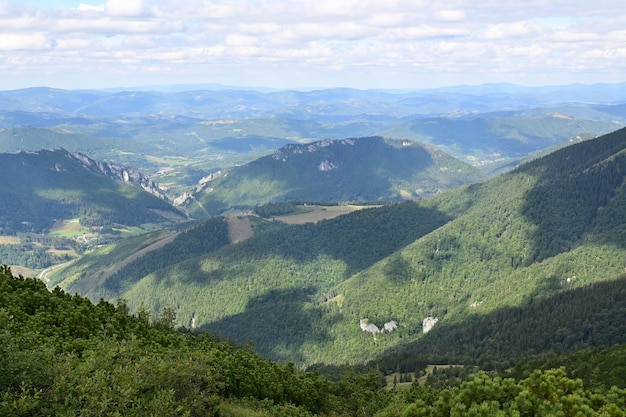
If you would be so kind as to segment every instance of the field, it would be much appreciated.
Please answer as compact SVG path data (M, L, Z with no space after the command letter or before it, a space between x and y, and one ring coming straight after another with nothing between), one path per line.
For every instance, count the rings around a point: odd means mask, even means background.
M0 245L16 245L20 244L20 241L18 237L14 236L0 236Z
M37 272L36 270L21 266L15 265L10 265L13 275L16 276L21 275L25 277L33 277L37 276Z
M314 223L322 220L331 219L344 214L363 209L376 207L378 206L365 206L349 205L329 206L307 205L298 206L298 211L295 213L282 216L272 217L275 219L290 224L297 224Z
M51 227L49 235L55 236L72 237L81 236L86 233L87 229L81 226L78 219L71 219L67 220L63 220L56 223Z

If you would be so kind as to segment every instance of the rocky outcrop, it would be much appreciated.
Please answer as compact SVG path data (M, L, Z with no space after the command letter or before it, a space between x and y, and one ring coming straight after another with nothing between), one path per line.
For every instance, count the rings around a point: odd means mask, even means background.
M107 162L97 161L81 153L73 152L68 154L68 156L75 159L81 163L87 168L101 173L117 181L137 185L149 193L167 201L172 201L166 193L166 189L153 181L135 168Z
M438 321L438 318L434 317L427 317L423 319L422 327L423 329L423 333L426 333L430 331Z
M368 332L372 334L376 341L376 334L381 333L388 333L392 332L397 329L398 325L397 321L393 320L386 322L383 326L382 330L377 326L375 324L371 323L366 319L360 319L360 327L362 331Z

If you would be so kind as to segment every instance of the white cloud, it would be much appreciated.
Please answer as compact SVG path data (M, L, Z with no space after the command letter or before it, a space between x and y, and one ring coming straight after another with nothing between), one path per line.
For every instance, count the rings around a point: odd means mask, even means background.
M553 33L552 36L553 40L557 42L570 42L574 43L589 42L600 41L605 38L601 35L597 33L583 32L577 32L567 31L563 30L563 31L560 30Z
M105 10L105 6L103 5L93 5L81 3L77 6L76 10L80 12L104 12Z
M396 28L389 31L383 36L386 38L392 40L424 40L444 37L448 37L468 35L466 29L455 27L441 27L424 24L419 25Z
M144 12L143 1L141 0L107 0L103 10L108 14L112 16L130 17L139 16Z
M88 20L80 19L60 19L53 22L48 26L58 35L69 34L88 34L88 33L109 35L122 34L128 35L139 34L147 34L158 35L175 33L183 30L184 26L182 22L178 21L163 21L136 19L113 19L109 17L103 16Z
M238 73L243 83L251 81L244 71L253 69L273 80L312 79L309 85L318 84L313 80L323 76L364 86L377 75L396 84L418 81L432 86L427 77L468 82L477 80L494 81L493 74L503 78L509 74L513 81L523 73L528 79L544 74L586 69L590 75L594 72L594 59L602 59L602 68L612 68L611 74L626 73L626 58L623 53L626 40L626 7L621 0L597 0L593 3L555 0L530 0L522 3L503 0L470 1L398 0L109 0L98 6L83 3L74 8L38 8L0 1L0 49L13 52L9 56L0 54L3 79L27 67L37 74L41 61L62 74L64 69L85 68L86 77L95 67L107 72L106 63L118 60L115 72L128 75L145 70L168 79L173 71L201 78L208 74L230 84Z
M479 36L482 38L490 40L504 40L514 38L526 37L539 34L542 32L541 26L531 21L520 21L518 22L513 22L501 23L489 25L482 30Z
M32 51L47 50L53 47L54 42L47 37L45 33L33 33L29 34L21 33L3 33L0 37L0 51Z
M435 11L434 16L436 20L444 22L459 22L465 20L466 16L465 11L461 10L452 10L446 9L448 10L441 10Z
M225 45L230 46L242 47L243 46L252 46L257 45L258 41L257 37L252 36L248 36L236 34L230 34L225 36Z

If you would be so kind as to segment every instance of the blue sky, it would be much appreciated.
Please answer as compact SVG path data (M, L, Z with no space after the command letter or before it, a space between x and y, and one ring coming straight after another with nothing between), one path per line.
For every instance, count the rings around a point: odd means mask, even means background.
M508 82L526 85L613 82L626 82L626 6L622 0L515 0L266 0L59 0L0 0L0 90L44 85L61 88L125 87L162 84L217 83L240 86L261 86L279 88L337 87L372 88L424 88L451 85Z

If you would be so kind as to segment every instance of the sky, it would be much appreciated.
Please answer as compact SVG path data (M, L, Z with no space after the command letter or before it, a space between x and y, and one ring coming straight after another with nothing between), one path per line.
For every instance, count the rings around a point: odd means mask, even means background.
M364 89L419 89L445 86L504 82L530 86L547 85L613 83L626 81L626 2L621 0L192 0L0 0L0 90L45 86L68 89L107 88L186 84L221 84L230 86L287 89L346 87Z

